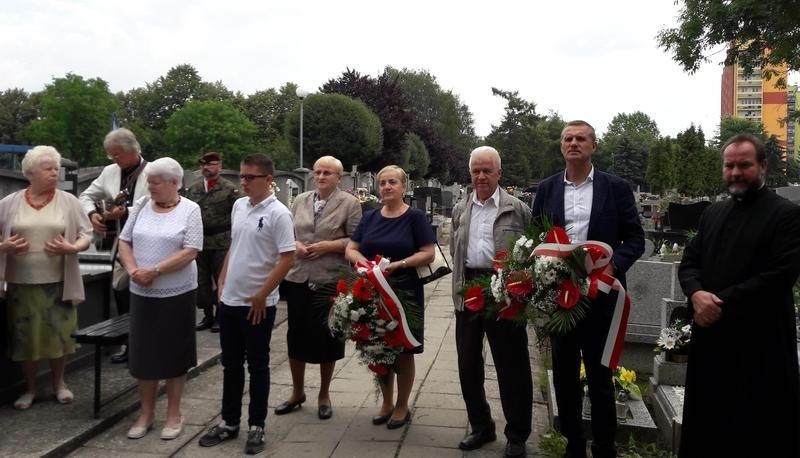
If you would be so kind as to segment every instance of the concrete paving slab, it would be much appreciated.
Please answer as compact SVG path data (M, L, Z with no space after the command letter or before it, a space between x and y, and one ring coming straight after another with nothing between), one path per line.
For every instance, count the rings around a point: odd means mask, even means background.
M465 436L463 428L456 428L441 426L418 425L413 423L408 426L408 431L404 440L404 444L425 446L441 448L452 448L457 449L459 443Z
M400 442L355 441L343 440L337 446L330 457L335 458L391 458L395 456L399 447Z
M465 432L468 425L468 419L465 409L453 409L427 408L419 407L415 409L413 420L416 425L442 426L456 428L462 428Z
M263 455L266 457L273 457L280 458L285 457L300 458L305 457L314 458L331 456L338 442L282 442L275 444L274 448L270 445Z
M420 445L404 444L399 451L398 458L405 458L434 457L441 458L460 458L468 456L458 449L437 447Z

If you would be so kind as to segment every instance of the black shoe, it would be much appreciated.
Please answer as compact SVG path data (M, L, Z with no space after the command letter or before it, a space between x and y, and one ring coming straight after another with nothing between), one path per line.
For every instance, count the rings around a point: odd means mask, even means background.
M332 407L329 405L324 405L324 404L318 406L318 417L323 420L332 418Z
M234 427L226 425L224 421L221 423L213 427L199 439L199 445L203 447L211 447L219 444L222 442L238 437L239 429L238 425Z
M250 428L245 446L245 453L249 455L257 454L263 451L265 447L264 433L263 428L256 426L251 426Z
M213 317L214 316L205 316L196 326L196 330L198 331L202 331L208 329L212 327L215 321Z
M411 415L409 410L403 420L397 420L389 419L386 424L387 429L395 429L400 428L404 426L411 421Z
M306 402L306 397L304 394L301 398L294 402L290 402L286 401L282 403L273 410L276 415L282 415L287 414L293 412L296 408L301 407L302 403Z
M511 441L509 440L506 445L504 455L506 458L523 457L526 455L526 446L525 442L517 441Z
M211 333L219 333L220 331L219 322L218 320L214 320L210 330Z
M390 418L393 412L393 410L388 413L389 414L383 415L377 415L372 418L372 421L373 425L380 425L386 423Z
M117 364L126 363L128 360L128 345L122 345L119 352L113 355L112 355L110 359L111 363Z
M485 444L496 440L496 435L494 431L486 432L474 431L458 444L459 449L464 450L473 450L481 448Z

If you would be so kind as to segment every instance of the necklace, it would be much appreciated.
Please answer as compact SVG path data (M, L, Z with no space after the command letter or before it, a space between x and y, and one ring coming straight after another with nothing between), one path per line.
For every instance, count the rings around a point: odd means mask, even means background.
M27 188L24 194L25 199L28 205L34 209L39 210L43 208L49 204L53 199L55 195L55 188L52 189L48 194L45 199L42 203L38 204L33 201L31 197L31 188Z
M165 203L154 201L154 202L158 207L166 209L172 208L176 206L180 201L180 195L177 200L178 201L176 201L172 203Z

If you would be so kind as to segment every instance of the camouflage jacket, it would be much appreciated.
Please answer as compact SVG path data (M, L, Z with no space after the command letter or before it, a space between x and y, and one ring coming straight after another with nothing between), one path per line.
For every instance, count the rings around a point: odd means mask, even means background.
M201 177L188 187L184 189L182 194L189 199L194 201L200 206L203 224L204 236L203 246L204 250L228 250L231 239L231 212L233 204L240 196L240 190L233 184L221 176L210 192L206 193L203 178Z

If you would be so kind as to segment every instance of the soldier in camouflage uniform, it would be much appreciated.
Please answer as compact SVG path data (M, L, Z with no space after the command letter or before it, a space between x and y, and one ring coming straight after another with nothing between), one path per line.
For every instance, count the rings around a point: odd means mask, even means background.
M207 152L199 160L203 177L184 190L184 195L198 204L201 208L204 231L203 249L196 258L198 274L198 287L197 304L204 312L204 318L196 325L198 331L210 328L212 332L219 332L218 324L215 319L215 309L217 305L217 295L214 287L231 241L231 210L234 202L241 196L237 186L220 176L222 168L222 158L219 152Z

